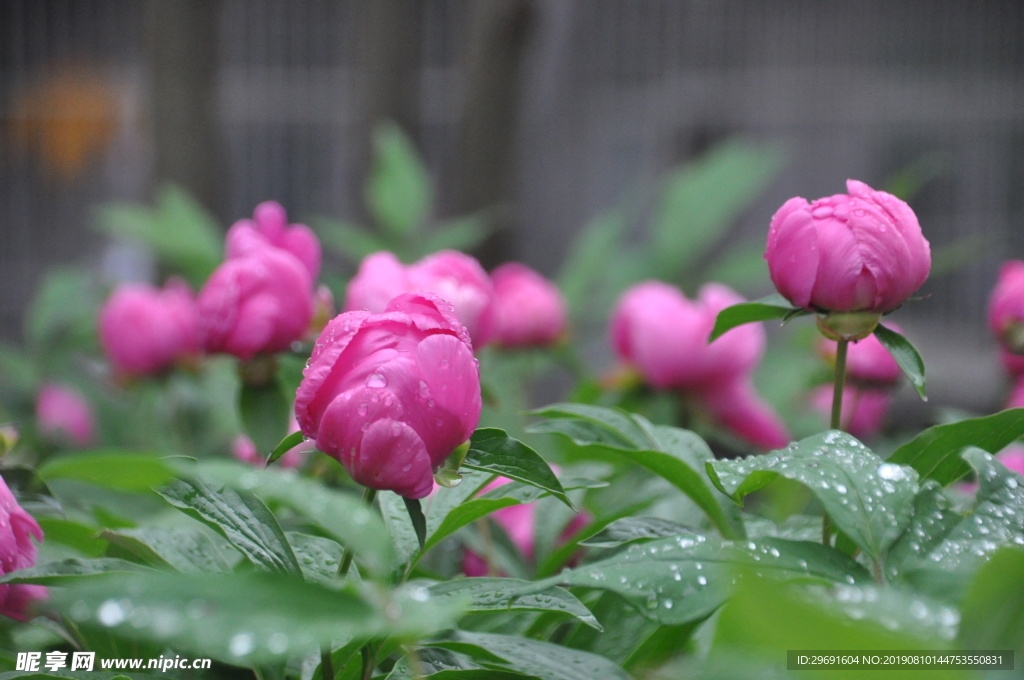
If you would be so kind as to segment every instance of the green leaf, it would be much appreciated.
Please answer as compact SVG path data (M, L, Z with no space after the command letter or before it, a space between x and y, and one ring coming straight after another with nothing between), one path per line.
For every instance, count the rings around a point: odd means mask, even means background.
M151 571L146 567L129 561L111 558L86 559L72 558L65 560L50 562L0 575L0 584L13 584L28 583L42 585L57 585L64 586L80 580L105 574L116 573L128 574L143 571Z
M799 314L810 314L805 310L797 309L787 300L779 294L772 294L756 301L741 303L733 305L724 309L718 313L713 329L708 339L709 344L733 328L750 323L776 319L787 319Z
M958 649L990 649L1013 650L1018 661L1024 654L1024 581L1021 577L1024 572L1024 551L1018 545L995 553L987 563L982 566L970 587L962 606L962 616L959 628Z
M483 212L478 212L437 223L421 247L422 255L448 249L466 252L471 251L481 244L492 232L488 225L490 214Z
M431 204L431 189L427 171L409 138L393 123L384 123L375 128L373 136L375 157L366 188L366 199L368 208L380 226L393 237L406 237L423 223Z
M426 522L419 499L402 498L408 513L409 518L414 529L421 552L425 549L426 533Z
M373 253L388 249L388 242L372 233L362 226L324 217L317 217L310 221L325 248L356 262Z
M355 494L329 489L319 482L299 477L293 470L271 468L260 470L244 464L231 461L210 461L200 464L199 471L204 479L255 495L274 506L283 505L298 514L297 520L353 548L356 560L375 574L384 574L392 568L394 560L388 529L376 512L365 506Z
M85 557L96 558L101 556L107 548L107 541L97 537L98 528L80 523L52 517L38 517L37 520L44 534L47 545L60 544L73 548Z
M215 540L205 532L189 528L144 527L135 529L108 530L101 533L101 538L127 551L149 564L160 567L166 566L183 573L230 572L240 559L238 553L221 539Z
M294 532L288 532L287 537L294 553L302 568L304 578L308 581L331 585L337 577L344 550L342 546L331 539Z
M871 579L862 567L845 555L816 543L778 539L762 539L758 541L730 541L692 533L632 546L606 559L565 571L549 580L564 585L594 588L617 593L647 618L669 625L679 625L706 618L729 597L737 568L748 566L760 573L783 579L817 580L827 582L854 583Z
M899 447L889 458L890 462L910 466L917 470L923 479L933 479L944 486L958 480L970 472L970 466L959 455L965 447L974 446L994 454L1024 435L1024 408L1004 410L992 415L939 425L926 429L911 441Z
M673 173L668 179L652 226L651 265L659 277L675 276L696 266L715 242L721 237L753 199L757 197L782 165L782 154L778 148L766 146L758 147L736 140L732 140L717 146L697 161Z
M732 521L709 486L702 467L713 458L706 443L692 432L671 427L654 425L642 417L621 410L575 404L556 404L532 413L549 419L528 427L529 431L557 434L567 437L587 451L603 453L625 458L644 467L668 481L695 502L708 516L723 535L733 537L742 533L742 527Z
M909 380L921 398L926 401L927 399L925 391L926 385L924 362L915 347L902 335L879 323L874 332L875 336L894 358L904 374Z
M184 574L164 573L119 575L93 579L50 594L57 608L68 613L79 628L103 630L126 639L157 642L194 657L211 657L240 666L305 655L334 640L391 636L410 640L452 626L458 611L448 602L434 602L425 588L360 593L353 584L339 589L306 582L294 575L254 572L229 574Z
M540 589L531 581L505 578L480 577L476 578L457 578L450 581L436 583L428 588L433 596L440 599L451 598L463 604L467 613L476 613L510 611L546 611L562 613L575 617L586 625L597 630L603 630L597 620L586 606L570 592L556 586Z
M484 496L468 500L449 511L435 531L427 538L423 552L428 552L442 540L464 526L503 508L533 501L543 493L539 488L517 484L506 484L493 490Z
M708 463L708 472L719 489L741 504L746 495L763 488L779 477L795 480L805 485L817 496L836 527L844 532L874 560L878 561L909 525L912 517L912 501L918 490L917 473L911 468L885 462L849 434L833 430L794 443L785 449L741 459L716 461Z
M519 672L547 680L629 680L629 676L622 669L603 657L578 650L568 649L556 644L512 636L456 630L451 633L450 639L431 643L432 645L467 654L475 658L482 658L482 664L492 668ZM496 656L505 661L500 666L489 660Z
M79 348L95 343L95 314L100 301L92 278L89 274L71 269L61 269L46 275L26 314L26 336L29 345L41 350L58 340L66 340L69 344Z
M249 492L238 492L227 488L217 489L202 481L175 480L157 492L169 503L183 512L209 526L222 535L255 565L266 571L301 575L302 570L288 542L275 517L259 498Z
M523 442L510 437L502 430L495 428L480 428L473 433L470 442L470 447L462 466L466 468L495 474L533 486L548 492L571 508L572 504L554 473L544 459Z
M251 437L258 451L263 452L275 450L281 444L282 433L287 433L291 403L277 379L265 385L257 387L243 384L239 394L239 408L245 432Z
M301 431L296 431L283 438L272 451L265 464L269 466L290 450L304 441L305 437Z
M658 539L692 532L692 529L675 522L655 517L624 517L613 522L598 533L580 542L583 546L603 548L612 548L628 543Z
M110 450L95 450L97 451L77 452L73 455L50 459L39 468L39 474L48 481L59 479L73 479L106 488L130 491L147 491L155 487L166 483L175 477L175 472L168 462L161 456L151 453Z

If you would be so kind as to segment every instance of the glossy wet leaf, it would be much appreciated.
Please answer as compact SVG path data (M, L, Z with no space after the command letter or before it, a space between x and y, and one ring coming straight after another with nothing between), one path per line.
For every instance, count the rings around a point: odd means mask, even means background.
M598 630L603 629L590 610L573 594L562 588L553 586L538 590L533 582L519 579L488 577L469 577L433 584L428 589L435 598L450 598L463 603L467 613L514 611L545 611L563 613L576 618L588 626Z
M461 467L495 474L531 485L548 492L570 507L573 507L557 477L542 457L524 443L509 436L502 430L495 428L480 428L472 435L469 450Z
M339 589L302 581L293 575L255 572L228 574L183 574L165 573L120 575L93 579L65 589L50 591L55 605L68 613L79 628L105 630L127 639L158 642L195 657L213 657L239 666L308 654L328 641L353 637L396 636L400 638L414 638L452 626L458 613L449 603L433 602L425 588L390 592L379 589L363 592L351 585Z
M305 441L305 437L301 431L296 431L284 437L274 448L267 459L266 464L268 466L275 462L291 449Z
M843 554L819 544L781 539L764 539L757 541L732 541L691 533L632 546L608 558L565 571L549 580L563 585L596 588L617 593L645 616L664 624L677 625L699 620L709 615L725 601L731 592L735 575L739 568L748 567L759 573L783 580L792 579L845 583L865 582L869 577L862 567Z
M143 571L151 571L148 567L121 559L109 558L86 559L82 558L70 558L63 560L46 563L0 575L0 584L31 583L41 585L67 585L77 581L111 573L128 574Z
M224 488L217 488L203 481L176 480L157 491L161 496L179 510L209 526L222 535L255 565L266 571L301 575L301 569L277 520L264 503L252 493Z
M287 538L302 569L303 576L307 581L330 584L337 578L339 567L344 550L342 546L333 540L327 538L294 532L287 532Z
M736 304L726 308L719 312L707 342L711 342L730 330L739 326L751 323L775 319L785 319L804 311L794 307L791 303L779 294L773 294L758 300Z
M149 564L162 567L167 566L183 573L212 572L230 572L241 558L238 552L218 537L214 538L202 531L182 528L154 527L102 531L101 537L134 555Z
M1005 410L992 415L943 424L926 429L909 442L899 447L889 458L890 462L911 466L920 473L922 479L933 479L944 486L960 479L970 472L971 467L960 455L966 447L976 447L994 454L1024 435L1024 408Z
M853 437L840 431L828 431L791 444L787 448L741 459L716 461L708 464L709 474L718 488L741 504L745 496L766 486L779 477L795 480L808 487L819 500L837 528L841 530L873 559L878 560L899 537L910 523L912 516L912 502L918 490L917 472L908 467L884 461Z
M692 532L692 528L686 527L676 522L655 517L624 517L613 522L596 534L580 542L582 546L605 548L611 548L627 543L657 539Z
M518 484L505 484L480 497L470 499L450 510L437 528L428 538L423 552L429 551L442 540L459 529L500 509L534 501L543 493L539 488Z
M926 390L925 367L923 360L915 347L901 334L879 323L874 331L874 335L889 352L896 361L904 375L906 376L921 398L926 400Z

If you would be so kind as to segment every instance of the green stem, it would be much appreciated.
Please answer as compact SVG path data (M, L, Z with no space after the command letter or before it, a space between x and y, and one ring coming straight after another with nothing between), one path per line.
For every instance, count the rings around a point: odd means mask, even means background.
M330 644L325 644L321 650L321 675L324 680L333 680L335 676L331 654L331 648ZM342 577L346 576L354 558L354 552L350 546L345 546L337 573L338 577ZM378 490L365 487L362 499L363 506L371 507L374 502ZM365 654L364 656L364 674L365 672Z
M842 405L846 374L846 369L849 340L838 340L836 354L833 398L832 405L830 427L835 430L842 430ZM824 545L830 545L831 539L831 520L826 511L823 515L822 528L822 541Z

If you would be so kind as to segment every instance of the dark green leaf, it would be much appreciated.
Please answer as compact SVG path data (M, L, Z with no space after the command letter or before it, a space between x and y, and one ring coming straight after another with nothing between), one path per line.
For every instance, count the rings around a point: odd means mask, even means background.
M269 466L290 450L304 441L305 437L301 431L297 431L288 435L281 440L273 450L267 460L266 465Z
M185 513L209 526L222 535L255 565L263 570L301 575L302 570L288 542L275 517L261 500L249 492L239 492L226 488L217 489L202 481L175 480L157 492L170 503Z
M924 362L915 347L902 335L879 323L874 332L875 336L894 358L904 374L909 380L921 398L927 400L925 391L926 385Z
M421 225L429 210L431 201L431 189L428 174L413 144L396 124L384 123L375 128L373 136L375 155L372 170L366 186L366 196L367 206L379 225L394 238L404 238Z
M562 486L548 464L532 449L520 441L510 437L502 430L495 428L482 428L475 431L470 440L470 447L462 466L466 468L495 474L533 486L548 492L571 508L573 507Z
M961 478L970 472L970 467L959 455L965 447L971 446L995 453L1024 435L1024 408L1004 410L992 415L939 425L926 429L911 441L899 447L888 460L894 463L911 466L920 473L922 479L933 479L944 486Z
M571 593L556 586L539 589L533 582L517 579L485 577L473 578L460 578L432 585L428 588L433 596L440 599L451 598L461 603L468 613L495 612L516 610L560 612L574 617L594 629L603 630L589 609Z
M39 473L45 480L72 479L85 482L106 488L134 491L146 491L172 480L176 473L163 457L151 453L108 450L77 452L74 455L51 459L39 468Z
M787 319L808 311L793 307L791 303L779 294L772 294L756 301L741 303L727 307L718 313L713 329L707 341L712 342L728 331L736 327L750 323L776 319Z
M242 385L239 396L239 408L246 434L251 437L259 452L264 453L275 449L281 441L282 433L287 432L291 403L275 378L268 384L256 387L249 385Z
M624 517L613 522L598 533L580 542L582 546L605 548L611 548L627 543L663 538L692 532L692 529L672 521L654 517Z
M409 518L414 529L419 546L421 551L425 550L426 533L427 529L426 522L419 499L402 498L408 513Z
M46 563L13 572L0 576L0 584L8 584L29 583L41 585L66 585L79 580L115 572L122 573L133 573L143 571L150 571L147 567L124 560L111 558L83 559L73 558L59 561Z
M100 557L105 551L107 547L107 541L97 537L99 531L97 527L57 518L47 517L38 517L37 520L44 534L47 545L60 544L73 548L83 556L93 558Z
M534 501L543 493L539 488L518 484L506 484L481 497L468 500L449 511L435 531L427 538L423 552L429 551L442 540L459 529L502 508Z
M168 566L183 573L212 572L230 572L240 559L238 553L221 539L215 540L204 531L180 528L147 527L134 529L123 529L116 531L103 531L102 538L155 566Z
M718 488L741 504L745 496L764 487L780 476L803 483L817 496L836 527L844 532L873 559L878 561L909 525L912 517L912 500L918 491L917 474L913 469L884 461L851 436L839 431L828 431L794 443L785 449L742 459L715 461L708 464L708 471Z
M341 545L331 539L294 532L290 532L286 535L296 557L302 568L304 578L308 581L330 585L337 578L344 549Z

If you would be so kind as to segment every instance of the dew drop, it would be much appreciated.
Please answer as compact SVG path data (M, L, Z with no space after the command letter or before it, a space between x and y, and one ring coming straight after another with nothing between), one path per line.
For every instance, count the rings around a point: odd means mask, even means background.
M387 387L387 379L383 374L377 373L372 373L367 379L365 384L368 387L377 389Z
M255 646L253 635L249 633L239 633L232 637L229 643L229 651L233 656L240 657L244 656L252 652Z
M102 603L98 610L97 615L98 619L103 626L113 627L125 621L126 615L120 602L112 599Z

